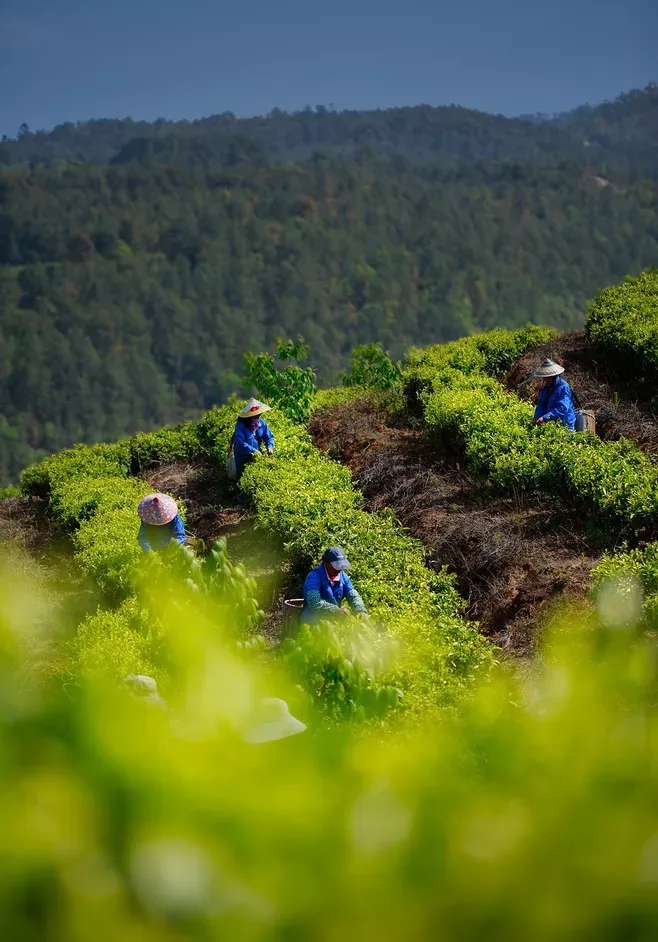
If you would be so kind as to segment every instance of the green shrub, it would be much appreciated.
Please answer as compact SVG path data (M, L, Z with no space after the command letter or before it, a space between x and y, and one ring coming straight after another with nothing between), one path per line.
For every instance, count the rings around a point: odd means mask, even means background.
M253 506L257 526L278 537L297 569L310 568L326 545L342 544L353 563L356 582L374 619L386 625L391 639L399 644L398 652L384 674L365 680L366 663L359 663L357 673L350 673L348 662L355 663L337 635L313 635L300 643L306 660L302 672L312 686L308 692L319 697L331 691L330 702L319 704L326 713L335 714L334 687L324 681L337 670L341 673L346 711L379 710L386 695L392 708L394 696L382 694L376 702L365 690L398 688L403 691L405 708L416 712L438 707L470 690L474 677L492 663L492 648L463 617L464 604L448 575L434 575L426 568L423 544L407 536L391 512L369 513L362 510L362 495L353 487L349 470L314 449L308 433L279 413L271 413L277 444L274 458L257 459L246 468L239 485ZM200 437L222 467L235 414L218 410L203 418ZM335 644L341 646L341 666L337 667Z
M400 689L382 679L386 677L391 657L390 647L363 621L357 625L325 622L312 626L304 625L295 639L285 639L282 645L282 655L292 677L311 697L321 714L328 719L365 721L372 718L381 718L400 706L404 695Z
M138 587L143 597L151 597L155 604L154 618L159 609L166 605L167 600L180 607L182 603L182 587L194 602L201 598L213 607L213 616L218 622L231 624L234 633L242 642L253 637L254 630L264 619L264 613L259 607L256 600L256 582L241 563L234 563L229 559L226 539L218 539L203 560L199 559L191 548L173 542L164 552L147 554L141 558Z
M658 378L658 270L644 272L638 278L627 278L623 284L611 287L600 293L591 304L586 322L587 332L598 353L615 372L634 377L639 376L654 381Z
M394 387L400 382L402 375L400 363L394 363L384 349L380 342L367 345L361 345L352 350L350 370L340 376L343 384L348 387L363 386L378 389L388 389Z
M0 488L0 500L6 500L13 497L20 496L21 492L20 488L13 486L9 486L4 488Z
M408 405L413 411L423 406L426 399L443 380L442 376L455 377L455 371L466 374L484 374L494 377L502 376L516 360L531 348L546 342L558 333L553 329L529 325L516 331L498 329L449 343L422 349L416 348L409 351L403 373L403 382Z
M314 413L325 411L357 401L369 395L370 391L368 388L359 386L352 386L348 387L336 387L320 390L316 394L313 399L311 406L311 412Z
M495 333L489 345L481 338L470 338L442 348L429 348L426 358L416 350L410 360L409 375L405 374L405 389L416 405L420 402L429 433L463 452L471 470L503 490L521 488L530 491L538 489L563 498L586 514L599 525L617 533L641 533L658 523L658 467L632 443L627 441L605 442L589 434L573 434L557 422L538 429L532 426L533 409L530 404L507 392L487 371L508 369L508 358L511 348L519 350L536 331L531 331L511 345Z
M235 429L239 409L233 406L225 406L208 411L197 425L197 433L200 446L203 452L215 460L221 473L225 473L225 461L230 441ZM314 451L314 447L305 428L290 419L278 409L274 409L265 416L275 438L275 453L278 459L295 454L307 454Z
M313 369L290 365L280 371L276 369L275 360L272 355L264 353L257 355L249 352L245 357L246 371L245 386L253 385L259 396L272 406L276 405L286 416L295 421L304 422L308 417L313 399L317 391ZM277 358L281 362L305 360L308 355L309 349L300 337L298 342L276 340Z
M136 474L156 464L194 459L199 453L200 447L197 435L197 428L195 422L170 428L165 428L151 433L140 433L129 440L131 459L131 473Z
M124 477L128 472L130 465L130 445L128 439L112 445L104 444L90 446L80 445L64 451L26 469L21 475L21 489L23 494L49 499L53 488L62 481L75 478L106 477Z
M73 530L99 511L108 512L129 507L136 516L137 505L143 496L150 492L149 486L143 480L112 477L82 478L73 479L59 485L51 494L50 509L54 520L62 529Z
M126 503L122 508L100 509L90 518L83 521L73 535L76 558L85 573L89 575L111 600L119 600L130 594L133 588L133 570L142 553L136 539L140 525L134 503Z
M69 645L72 656L71 670L73 676L81 676L89 679L97 675L120 684L130 674L145 674L159 679L162 675L153 662L154 638L146 623L145 615L136 598L131 597L115 610L100 609L81 623Z
M311 714L306 732L287 741L261 745L241 741L255 701L262 696L282 697L293 707L294 690L281 672L229 656L222 633L198 610L163 607L162 619L178 628L179 681L167 694L168 712L153 709L121 689L123 677L139 662L144 673L159 675L138 613L129 604L117 614L98 613L83 629L88 683L77 693L57 682L26 690L22 641L35 632L29 586L20 593L0 573L0 649L2 660L2 751L0 852L5 893L0 894L1 937L18 942L116 942L288 942L306 940L414 942L437 939L537 942L652 942L658 936L657 681L655 640L628 630L605 632L581 617L562 620L532 670L500 672L439 723L417 719L412 729L367 730L346 724L326 735ZM343 668L331 695L339 711ZM106 661L117 684L102 684Z
M512 332L502 329L497 329L469 338L484 358L484 372L491 376L501 377L509 370L515 361L533 347L542 345L557 336L558 332L553 328L529 325Z
M596 593L609 581L617 582L621 580L627 584L629 579L636 582L641 588L643 600L643 628L653 633L658 632L658 543L653 542L643 549L638 548L628 551L605 554L601 561L593 571L592 580Z

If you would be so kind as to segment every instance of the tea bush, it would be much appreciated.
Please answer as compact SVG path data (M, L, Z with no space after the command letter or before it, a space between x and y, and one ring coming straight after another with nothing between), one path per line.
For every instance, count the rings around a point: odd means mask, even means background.
M287 638L282 645L282 655L292 677L319 707L319 712L332 720L347 719L363 722L373 719L383 718L401 705L404 695L403 691L386 681L395 647L375 637L371 628L364 623L325 622L312 626L304 625L296 638Z
M181 605L180 587L184 586L193 599L202 598L213 607L216 617L221 621L229 620L242 641L254 637L254 629L264 621L264 614L256 602L256 583L241 563L233 563L229 558L226 538L215 540L207 555L200 560L191 548L172 543L163 553L143 555L139 584L143 595L150 595L155 599L156 607L152 617L157 620L157 609L165 605L167 600Z
M34 496L49 500L53 488L62 482L76 478L111 477L125 477L130 468L130 440L125 440L116 444L80 445L63 451L36 464L31 466L22 472L20 479L22 493L28 496Z
M144 480L129 477L130 473L156 462L188 459L202 451L195 425L183 425L176 428L141 434L114 444L79 445L48 458L26 469L21 476L21 489L24 494L45 499L55 524L71 533L77 559L84 573L88 574L111 601L119 601L131 593L134 566L142 554L137 542L138 527L137 504L151 489ZM180 512L184 519L185 512L182 506Z
M592 573L593 584L597 593L604 587L612 583L622 587L631 592L640 590L642 606L642 628L655 634L658 629L658 543L653 542L642 549L638 548L628 551L606 554Z
M505 389L487 373L507 368L510 351L524 345L530 333L526 333L524 340L505 345L504 337L495 337L490 346L476 338L458 341L444 349L430 348L425 358L420 350L413 353L404 385L411 405L422 405L425 422L429 431L463 452L471 470L501 489L521 488L559 495L603 527L612 528L616 534L640 534L658 525L658 467L632 443L627 441L605 442L590 434L574 434L556 422L536 429L532 424L533 407Z
M180 611L163 604L162 620L171 624L179 674L166 711L147 706L116 684L103 685L104 640L114 637L120 649L132 642L107 616L86 626L89 675L81 690L46 682L37 692L24 686L25 639L33 632L32 585L13 583L0 572L0 649L1 703L0 850L3 878L0 900L0 938L25 942L114 942L119 939L153 942L277 942L299 940L418 942L431 939L563 942L652 942L658 936L658 762L658 679L655 642L630 630L606 631L574 617L562 620L532 669L501 672L440 723L418 720L413 735L350 726L324 732L309 718L307 732L265 746L242 741L260 696L280 696L292 705L295 691L273 667L238 659L223 641L231 627L211 621L201 605ZM134 652L150 674L148 646ZM127 621L136 614L126 603Z
M587 332L599 355L616 373L633 377L639 376L654 382L658 377L658 270L644 272L638 278L627 278L623 284L607 288L598 295L591 304L586 322Z
M413 349L408 353L402 379L408 396L417 396L430 393L442 372L448 368L464 373L481 373L497 378L505 374L517 359L531 348L547 342L558 333L554 329L529 325L516 331L497 329L449 343L422 349Z
M171 428L164 428L155 432L138 434L129 440L131 459L131 474L137 474L147 468L160 463L191 460L197 457L201 449L198 441L196 423L189 423Z
M319 390L314 397L311 406L311 413L315 413L329 410L340 406L347 405L358 400L371 395L371 391L368 387L362 386L350 386L348 387L336 387Z
M343 682L342 692L352 713L381 702L376 700L376 684L403 690L405 706L411 710L429 710L467 691L477 673L491 666L492 648L463 617L465 603L454 588L453 581L446 573L434 574L427 570L423 545L405 533L391 512L369 513L362 510L362 496L353 486L349 470L316 450L307 432L275 411L271 415L277 444L274 458L260 457L246 468L239 485L249 499L255 513L256 525L277 536L296 569L309 568L327 545L342 545L353 562L356 583L374 619L388 626L390 638L399 643L398 654L383 676L370 676L375 698L363 694L365 664L360 664L358 676L351 672L349 652L343 647L341 677L354 678L353 684ZM319 629L285 649L289 653L301 646L315 693L328 690L328 678L336 673L334 642L342 646L337 636L318 634ZM200 439L222 469L235 413L219 409L206 416L201 422ZM368 633L373 651L378 651L387 643L373 629ZM336 704L321 701L320 705L331 713Z
M154 462L189 459L203 453L196 426L188 425L140 435L113 445L76 446L24 471L22 483L24 493L44 498L55 523L71 535L75 556L82 570L102 592L105 604L81 624L70 646L70 656L62 669L68 674L101 672L117 680L129 673L147 673L164 678L167 666L157 660L155 649L158 621L157 605L149 610L136 602L136 592L148 583L150 592L159 585L161 597L167 594L167 586L186 584L214 605L220 618L230 609L233 622L242 626L240 644L255 651L253 629L264 618L254 599L255 585L242 567L228 560L225 541L216 543L202 564L191 552L176 545L164 554L144 555L136 540L140 524L137 512L137 502L151 490L146 481L127 475ZM213 427L216 416L211 412L200 428ZM178 508L184 519L185 507Z
M125 600L118 608L111 610L100 608L79 625L69 647L72 657L68 667L72 679L83 677L88 678L98 677L121 684L129 674L144 674L162 681L162 672L155 663L154 652L155 639L145 612L135 596Z
M14 497L21 496L21 491L19 487L13 486L9 486L4 488L0 488L0 501L9 499Z

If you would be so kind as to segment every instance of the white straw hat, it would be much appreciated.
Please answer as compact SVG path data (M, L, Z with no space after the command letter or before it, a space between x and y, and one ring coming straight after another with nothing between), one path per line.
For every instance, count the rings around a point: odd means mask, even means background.
M141 698L145 702L165 710L167 709L167 703L159 694L156 680L150 676L129 674L125 679L124 684L134 696Z
M239 418L253 418L272 410L270 406L259 401L254 398L251 398L239 414Z
M253 724L243 737L245 742L252 743L263 743L283 739L303 732L306 728L305 724L291 716L287 703L283 700L276 698L264 698L259 702L252 718Z
M543 378L547 378L559 375L564 373L564 367L547 358L532 374L534 377Z

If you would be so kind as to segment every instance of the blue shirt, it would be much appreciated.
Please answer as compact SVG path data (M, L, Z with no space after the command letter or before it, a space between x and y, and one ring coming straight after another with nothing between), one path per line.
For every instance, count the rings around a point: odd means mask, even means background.
M552 421L559 420L571 430L575 429L576 416L573 401L573 395L570 385L559 375L551 386L543 386L540 392L534 415L535 422L538 418L543 417L545 421Z
M302 621L308 625L334 616L337 612L344 597L355 612L366 612L366 608L360 595L354 588L349 577L346 572L340 572L339 577L335 582L329 579L323 562L310 572L306 578L303 589L304 601L304 608L302 614Z
M138 535L138 542L144 552L161 550L165 548L172 542L177 542L184 545L186 538L183 521L179 514L170 523L163 525L150 525L142 522L140 528Z
M261 419L255 432L251 431L250 424L251 420L238 419L234 434L233 446L237 472L239 477L244 469L245 465L251 460L256 452L260 451L260 446L264 443L269 450L274 448L274 437L266 422Z

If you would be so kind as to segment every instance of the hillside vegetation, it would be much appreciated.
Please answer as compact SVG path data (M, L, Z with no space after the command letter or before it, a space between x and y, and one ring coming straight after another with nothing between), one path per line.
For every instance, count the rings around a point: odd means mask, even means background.
M516 328L530 321L567 329L582 325L588 298L607 285L658 263L657 90L653 85L608 103L550 119L509 119L451 106L336 113L323 108L250 119L221 115L193 122L90 121L36 133L26 130L0 145L0 483L14 481L21 467L38 457L80 441L92 443L195 418L241 386L242 357L248 350L272 347L277 336L305 335L321 384L333 382L355 345L380 340L398 359L409 346L440 342L494 327Z
M428 566L423 546L400 526L391 511L368 513L346 467L317 450L305 426L286 417L282 403L270 413L277 440L276 452L250 464L238 486L259 536L278 540L281 559L309 566L326 543L342 542L374 619L312 626L268 649L260 634L253 576L217 542L202 557L182 548L148 560L136 548L136 502L147 487L143 470L170 462L211 461L221 481L236 403L211 410L198 422L101 446L80 445L24 470L22 489L72 541L77 567L97 593L98 609L75 623L54 610L38 581L26 576L5 546L0 564L0 728L4 774L0 778L1 848L7 891L0 898L2 937L67 940L143 938L156 942L333 938L425 939L448 933L458 939L652 941L658 929L656 815L657 666L655 644L658 553L638 537L656 537L656 464L634 444L532 427L530 407L500 382L512 366L555 339L553 330L531 326L514 332L500 330L412 352L401 372L376 349L355 351L347 388L324 391L312 403L319 423L326 408L368 397L398 420L415 420L430 447L455 453L490 490L562 498L575 514L634 546L606 556L595 575L596 592L586 609L554 615L537 660L522 671L496 669L496 652L465 617L454 579L441 565ZM299 736L267 745L243 741L261 696L284 697L310 728ZM137 701L123 685L127 672L145 671L157 678L169 705ZM46 670L34 655L39 635L56 639L64 655ZM641 307L647 278L628 289Z
M597 350L612 371L620 376L641 378L654 385L658 374L658 270L643 272L637 279L628 278L623 284L605 289L592 303L587 320L587 331Z
M546 159L581 158L599 165L603 163L623 169L657 173L656 156L658 88L654 83L643 90L636 90L595 107L586 106L556 117L530 116L529 120L492 115L453 105L438 107L424 105L372 111L336 111L320 106L289 114L275 108L268 116L238 119L230 112L195 121L167 121L97 120L62 124L50 132L22 129L17 140L4 142L0 149L0 164L38 163L64 159L103 163L163 158L170 161L207 162L208 158L238 161L247 156L261 160L305 160L317 150L350 159L365 149L377 155L405 157L417 162L431 162L443 156L468 161L485 159L536 162Z
M0 179L0 479L11 480L28 460L79 441L101 441L195 417L239 387L243 353L272 346L276 336L305 335L321 382L330 382L347 363L352 346L380 339L397 359L409 345L443 341L495 326L517 327L529 320L566 329L582 323L588 298L603 286L658 262L658 191L651 181L620 179L603 188L577 163L538 168L498 164L398 167L372 158L353 165L319 158L309 165L215 167L123 166L100 168L76 165L5 172Z
M278 376L253 368L254 381L267 383L277 441L276 457L248 468L239 484L258 528L276 540L297 573L309 568L326 544L341 542L356 564L366 604L402 648L395 667L386 666L386 656L360 664L344 638L307 635L292 646L289 665L308 694L328 714L395 706L426 712L468 690L473 678L488 661L485 648L464 616L464 606L445 570L428 571L422 544L406 536L390 514L364 512L362 494L353 487L348 471L318 451L301 424L305 417L291 393L293 383L309 384L308 371L291 366ZM401 390L390 402L406 401L407 415L420 417L428 440L438 451L457 452L473 475L486 481L491 493L542 494L559 500L606 536L604 546L655 539L658 534L658 467L632 440L604 441L591 434L574 435L560 426L532 428L532 407L499 382L517 360L554 337L555 331L531 326L512 332L499 329L442 345L411 351L401 373L378 347L354 350L345 388L315 395L314 413L370 395L383 395L382 387ZM139 655L134 671L167 672L167 661L158 653L159 635L153 633L153 616L138 615L143 559L136 542L138 522L134 507L148 488L141 469L168 462L211 461L221 480L236 411L234 406L210 410L200 421L108 445L80 445L26 469L21 476L23 493L44 501L57 527L70 533L77 562L105 599L98 614L79 635L104 654L95 658L118 677L128 657L114 639L139 637ZM651 302L649 275L638 280L635 297ZM252 618L257 613L249 586L243 598ZM605 563L602 573L623 565L624 554ZM195 581L193 557L188 553L189 578ZM112 631L106 637L107 607L111 612ZM371 699L379 688L388 692L382 701ZM600 298L592 306L591 319L595 320ZM638 572L638 559L632 558L633 571ZM117 647L120 667L113 667ZM643 576L649 590L652 576Z

